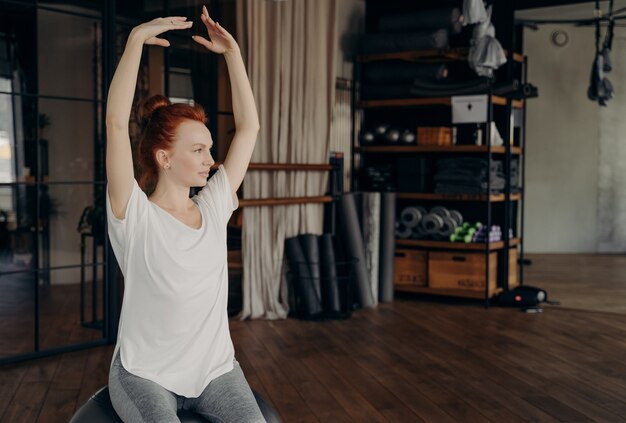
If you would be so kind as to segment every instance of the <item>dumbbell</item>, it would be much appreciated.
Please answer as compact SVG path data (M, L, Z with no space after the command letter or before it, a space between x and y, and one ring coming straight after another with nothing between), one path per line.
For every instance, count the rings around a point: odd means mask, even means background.
M460 226L455 231L449 238L451 242L463 242L468 243L472 242L476 234L481 231L482 225L479 221L474 224L470 224L469 222L465 222Z
M388 128L384 135L384 142L388 144L396 144L399 142L400 138L400 132L398 129L394 128Z
M386 124L378 124L373 127L373 131L376 139L378 141L382 141L384 138L385 133L386 133L389 128L390 125Z
M360 141L361 145L370 145L374 143L376 139L374 132L370 130L365 129L361 131L360 137Z
M489 242L497 242L502 239L502 235L500 226L494 225L489 229L485 226L481 227L480 230L475 233L472 242L484 242L489 236Z
M414 144L416 139L415 133L410 130L406 129L401 132L400 137L400 143L405 144Z

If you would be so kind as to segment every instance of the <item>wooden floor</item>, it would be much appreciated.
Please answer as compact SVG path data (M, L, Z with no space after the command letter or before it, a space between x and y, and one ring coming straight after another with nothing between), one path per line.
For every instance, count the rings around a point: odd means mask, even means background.
M104 330L85 327L80 324L80 284L61 285L41 286L39 290L39 304L40 318L39 322L40 342L40 350L50 349L104 339ZM12 356L34 352L34 306L35 302L33 290L33 275L23 274L0 277L0 280L0 351L0 356ZM84 317L86 322L91 322L93 318L91 302L91 283L85 285L85 292ZM96 303L97 309L96 320L102 319L101 286L101 280L98 286L100 300Z
M624 422L626 410L626 315L552 308L538 314L527 314L514 309L484 309L480 303L435 301L411 296L374 309L357 311L346 321L304 322L290 319L285 321L231 321L231 331L237 355L251 386L273 404L285 422L452 422L583 421ZM0 367L0 422L67 422L77 407L106 382L112 345L13 365Z
M540 287L548 291L548 297L560 301L560 308L570 308L583 310L600 311L626 314L626 255L570 254L527 254L527 258L531 259L533 265L525 267L525 278L526 284Z

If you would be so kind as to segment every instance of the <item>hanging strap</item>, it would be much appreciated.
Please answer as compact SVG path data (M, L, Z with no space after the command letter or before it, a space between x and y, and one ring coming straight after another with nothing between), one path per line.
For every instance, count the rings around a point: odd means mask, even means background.
M609 23L606 36L604 41L603 48L612 49L612 45L614 34L614 27L615 23L614 16L614 0L610 0L609 5Z
M600 26L601 24L602 12L600 8L600 2L599 0L595 0L595 15L596 20L595 25L595 39L596 55L600 53L601 47L600 43L601 41L601 32Z

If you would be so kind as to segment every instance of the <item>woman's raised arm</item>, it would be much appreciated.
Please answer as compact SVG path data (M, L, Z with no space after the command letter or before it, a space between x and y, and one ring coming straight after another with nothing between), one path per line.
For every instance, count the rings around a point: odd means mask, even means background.
M133 101L141 55L144 44L151 44L169 47L168 41L157 36L169 30L191 28L192 22L183 17L169 17L167 18L158 18L135 27L131 32L124 51L116 70L109 89L106 110L106 128L107 138L106 169L112 210L115 216L121 219L125 216L126 208L132 189L134 175L129 133L129 120Z
M207 9L203 6L201 18L207 29L210 40L200 36L193 36L194 40L211 51L223 55L226 61L230 78L233 103L233 109L236 131L224 164L233 193L237 191L246 173L254 148L259 130L259 119L252 91L238 45L230 33L229 33L209 16Z

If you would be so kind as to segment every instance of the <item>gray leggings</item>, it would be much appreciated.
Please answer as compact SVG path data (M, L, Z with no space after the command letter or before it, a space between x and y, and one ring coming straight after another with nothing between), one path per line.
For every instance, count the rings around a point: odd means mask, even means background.
M112 405L123 422L128 423L142 422L175 423L181 423L176 411L182 408L199 414L211 422L236 422L240 423L253 422L265 422L257 403L238 362L234 359L234 366L233 370L211 381L198 398L187 398L169 391L152 381L131 374L123 367L118 353L112 365L109 375L109 389Z

